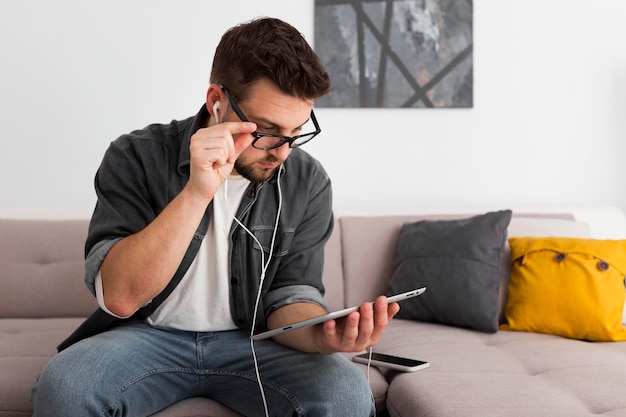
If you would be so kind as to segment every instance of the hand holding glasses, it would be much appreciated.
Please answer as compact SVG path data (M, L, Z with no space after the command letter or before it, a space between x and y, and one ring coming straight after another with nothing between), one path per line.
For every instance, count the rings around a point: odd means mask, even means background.
M312 132L291 137L282 135L261 133L257 131L251 133L255 138L252 143L252 146L257 149L264 150L268 150L277 148L288 142L290 148L296 148L308 142L318 135L321 131L313 110L311 110L310 119L315 130ZM218 83L218 85L226 95L232 108L242 122L249 122L249 121L233 98L225 87Z

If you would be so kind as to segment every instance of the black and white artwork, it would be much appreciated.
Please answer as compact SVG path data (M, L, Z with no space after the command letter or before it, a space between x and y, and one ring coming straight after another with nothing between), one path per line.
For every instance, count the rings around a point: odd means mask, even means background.
M317 107L353 107L428 108L471 108L473 104L473 4L471 0L315 0L315 31L314 46L330 75L334 90L316 103Z

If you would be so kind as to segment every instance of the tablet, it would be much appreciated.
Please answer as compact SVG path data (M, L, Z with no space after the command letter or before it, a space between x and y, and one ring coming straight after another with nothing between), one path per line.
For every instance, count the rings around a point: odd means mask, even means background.
M302 321L291 324L275 329L267 331L251 336L251 339L258 340L269 338L284 333L325 322L332 319L337 319L346 316L352 312L358 310L359 306L352 307L332 312L327 314ZM389 303L397 302L423 294L427 288L425 287L413 290L392 296L387 298Z

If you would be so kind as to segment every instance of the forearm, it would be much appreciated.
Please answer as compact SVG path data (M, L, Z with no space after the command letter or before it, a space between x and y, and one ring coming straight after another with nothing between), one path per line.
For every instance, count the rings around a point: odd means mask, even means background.
M151 300L163 290L179 266L207 207L208 201L195 197L183 190L151 223L142 230L119 241L106 256L101 266L102 282L105 306L113 313L120 316L129 316L142 306Z
M273 338L279 343L298 350L325 354L337 352L356 352L361 351L368 347L376 345L388 323L399 310L399 303L388 304L386 296L379 296L373 304L368 302L361 305L358 311L351 312L348 316L337 320L329 320L322 324L297 330L283 334ZM325 312L321 307L314 304L300 303L295 303L279 308L268 317L268 328L274 329L288 324L324 314Z
M294 303L282 307L272 312L268 318L268 328L273 329L278 328L296 322L323 315L327 313L325 309L317 304L309 303ZM318 325L288 332L273 338L276 342L300 351L314 353L319 353L315 341L315 333Z

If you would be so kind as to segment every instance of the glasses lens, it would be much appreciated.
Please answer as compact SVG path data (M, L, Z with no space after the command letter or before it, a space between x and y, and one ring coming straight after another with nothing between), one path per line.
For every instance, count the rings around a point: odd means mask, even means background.
M297 147L306 143L312 139L317 134L314 132L307 134L297 138L297 139L293 141L291 146L293 147Z
M274 148L280 146L285 143L285 140L281 138L272 136L260 136L254 141L252 145L257 149L266 150Z

